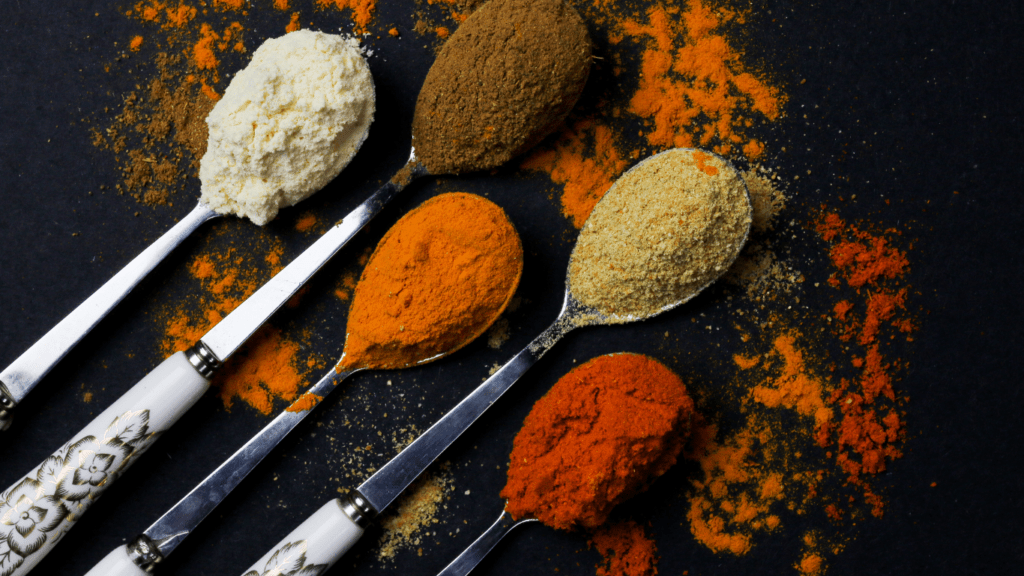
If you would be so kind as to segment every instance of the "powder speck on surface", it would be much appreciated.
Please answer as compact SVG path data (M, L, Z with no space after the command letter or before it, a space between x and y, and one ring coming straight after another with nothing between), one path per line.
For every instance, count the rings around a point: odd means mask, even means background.
M290 206L308 197L328 183L348 164L365 138L374 114L375 97L372 77L355 40L316 32L300 30L266 42L256 50L249 65L234 77L221 99L208 116L210 142L200 168L203 202L219 213L232 213L262 225L271 220L281 207Z

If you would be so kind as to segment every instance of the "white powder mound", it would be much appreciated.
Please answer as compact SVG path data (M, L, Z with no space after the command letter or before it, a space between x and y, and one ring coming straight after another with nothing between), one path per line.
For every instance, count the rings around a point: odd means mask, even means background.
M308 197L331 181L349 162L365 139L375 111L375 93L371 74L355 39L304 30L299 30L265 42L254 52L251 63L235 76L208 117L209 137L207 151L201 162L202 201L218 213L247 217L259 225L264 225L276 216L280 208L293 205Z

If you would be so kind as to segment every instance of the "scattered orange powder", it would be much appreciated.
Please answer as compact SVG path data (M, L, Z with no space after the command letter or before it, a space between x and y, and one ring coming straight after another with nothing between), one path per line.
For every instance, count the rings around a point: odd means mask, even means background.
M289 10L289 0L274 0L274 6L277 10L284 11Z
M718 170L716 167L705 164L707 160L711 159L710 155L700 151L693 152L693 157L696 163L696 167L701 171L710 176L714 176L718 174Z
M736 145L757 157L762 152L762 145L742 134L756 115L772 121L779 119L782 100L779 91L743 68L740 53L732 48L724 35L715 32L724 24L739 18L735 12L723 9L713 10L700 0L691 0L681 15L677 7L656 6L647 11L648 22L623 21L622 28L633 39L651 38L642 57L639 88L630 101L631 112L650 121L654 128L645 135L651 145L660 148L714 145L714 150L721 154L732 154Z
M603 557L596 571L597 576L654 576L658 573L657 566L658 559L655 542L646 535L642 526L630 520L602 527L595 531L590 540L589 546L595 548Z
M182 28L198 15L196 8L182 2L175 7L170 7L164 2L151 1L135 3L134 12L144 21L154 23L161 23L161 27L166 29L175 28Z
M376 4L376 0L316 0L318 6L325 8L333 6L339 10L351 10L356 32L363 33L368 32L367 28L372 19Z
M164 337L161 344L161 351L165 356L186 349L194 344L210 329L257 289L267 279L280 268L269 261L270 272L254 269L248 264L250 256L236 254L232 249L225 254L207 253L198 255L189 268L190 274L200 282L202 293L196 295L196 301L187 301L171 312L164 324ZM268 255L278 262L283 249L278 243L268 249Z
M580 120L570 128L566 128L552 145L539 150L524 161L522 167L529 170L542 170L549 173L552 180L564 187L561 199L563 214L568 217L577 228L581 228L595 205L627 166L628 162L621 157L616 147L614 135L610 127L594 120Z
M130 42L129 46L131 51L138 51L143 43L143 36L134 36Z
M309 392L307 392L302 395L285 410L288 412L303 412L311 410L319 404L323 399L323 397Z
M209 98L214 101L219 100L221 96L210 86L207 84L206 79L201 79L201 92Z
M813 553L809 553L804 555L797 567L798 570L802 576L816 576L822 573L824 566L823 559L820 555Z
M691 434L691 447L686 456L698 460L703 472L703 480L693 480L695 492L690 498L690 509L687 515L692 533L698 541L713 551L743 555L751 549L753 533L773 530L780 525L780 519L770 512L771 505L785 497L785 486L782 474L768 472L753 462L756 456L755 444L772 442L774 438L768 427L757 431L750 425L722 443L716 442L717 426L695 421Z
M751 357L747 357L737 354L733 356L734 362L743 370L747 370L754 367L758 365L760 360L760 357L756 355Z
M754 400L770 408L783 407L795 409L800 415L814 417L816 434L820 445L827 445L829 428L832 417L832 410L825 406L823 384L821 380L810 374L805 366L803 352L795 347L796 339L793 334L783 334L774 340L774 351L782 357L784 364L780 375L763 385L755 386L750 393Z
M305 212L296 223L295 229L300 232L308 232L314 228L318 223L318 218L313 212Z
M203 70L216 70L219 62L215 55L213 50L214 44L220 38L209 24L201 24L200 40L194 45L193 52L193 59L198 69Z
M400 33L399 33L398 29L393 27L388 30L388 34L393 37L399 37Z
M219 396L227 408L231 408L237 397L265 415L269 415L273 409L273 401L278 398L291 402L297 398L300 389L306 385L305 373L308 369L305 362L297 362L301 349L298 343L285 338L280 330L268 325L262 328L228 361L215 378L213 385L219 389Z
M285 29L287 33L293 32L302 28L299 21L300 16L299 12L294 12L291 16L290 20Z
M447 39L450 33L447 27L440 26L436 27L435 31L438 37L442 39Z
M213 0L214 4L223 9L240 10L245 5L245 0ZM275 1L276 6L276 0Z

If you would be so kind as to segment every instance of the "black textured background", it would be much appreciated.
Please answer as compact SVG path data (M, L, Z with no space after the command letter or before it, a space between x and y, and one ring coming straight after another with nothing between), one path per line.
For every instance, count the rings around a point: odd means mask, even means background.
M898 390L908 396L906 453L881 480L889 505L883 520L870 519L830 566L831 574L1015 574L1024 553L1021 362L1021 156L1021 5L1017 2L779 2L754 3L758 25L747 28L746 56L776 65L788 88L787 114L764 135L783 180L799 174L785 218L807 223L823 203L847 217L910 229L913 303L925 311ZM4 366L193 206L179 197L172 207L148 208L98 187L118 181L113 159L89 143L89 119L141 79L102 71L125 46L127 20L117 2L4 0L0 7L0 362ZM343 341L344 310L331 294L338 275L405 211L442 190L482 193L505 208L523 237L527 258L520 294L529 302L511 316L512 339L498 351L476 342L451 358L411 371L356 376L313 415L162 566L165 574L238 574L342 487L354 487L365 471L349 468L335 438L345 436L344 445L371 444L365 465L380 466L393 454L390 433L407 423L426 428L487 374L487 367L510 357L557 314L573 229L560 214L547 178L506 169L494 174L430 180L414 185L314 279L301 307L275 316L274 325L318 330L313 351L336 357ZM533 401L577 361L620 350L652 353L701 386L714 386L716 362L732 353L712 346L690 316L704 312L714 324L729 325L722 301L735 289L718 286L683 308L643 324L575 332L532 369L488 417L445 455L456 488L432 535L386 564L374 559L375 530L329 574L435 574L497 516L503 505L497 496L512 438ZM53 371L21 406L14 429L0 435L0 486L11 485L160 361L153 347L159 336L149 315L157 303L181 296L188 287L186 263L217 227L239 246L257 234L249 222L226 219L205 226L158 269ZM228 413L211 393L161 439L85 517L35 572L47 576L80 575L114 547L140 532L268 420L241 406ZM379 0L375 29L392 22L405 32L402 39L367 37L378 96L378 118L362 151L335 183L266 227L286 244L286 262L312 240L293 230L298 213L310 209L326 223L340 218L400 166L406 157L414 96L434 55L429 41L412 34L414 4L407 0ZM794 539L770 538L745 557L717 557L691 539L678 489L695 470L682 465L631 506L632 517L651 521L664 574L793 574L799 546ZM479 574L593 574L597 556L582 537L534 525L513 534L482 567ZM814 280L829 274L810 232L781 243L796 256L818 254L801 269ZM249 49L282 30L281 15L269 9L264 23L255 9L247 21ZM328 10L315 16L322 30L350 29L347 16ZM679 340L667 348L660 336L668 330ZM83 390L95 393L91 404L82 403Z

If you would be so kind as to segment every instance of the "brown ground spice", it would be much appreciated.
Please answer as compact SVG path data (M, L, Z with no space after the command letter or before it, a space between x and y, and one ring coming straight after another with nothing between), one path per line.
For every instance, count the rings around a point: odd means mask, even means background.
M576 102L589 74L592 45L585 25L576 10L559 0L492 0L471 15L448 40L428 74L418 98L413 123L414 144L419 158L433 174L457 173L494 168L534 145L558 126Z

